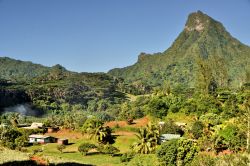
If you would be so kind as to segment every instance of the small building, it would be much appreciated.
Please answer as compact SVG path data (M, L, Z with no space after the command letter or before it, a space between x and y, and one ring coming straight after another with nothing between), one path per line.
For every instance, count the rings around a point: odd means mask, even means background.
M68 145L68 139L64 138L60 138L62 139L59 139L58 138L57 143L63 145Z
M59 127L47 127L46 130L47 128L47 133L53 133L58 131L59 129Z
M160 137L160 143L168 141L174 139L178 139L182 136L178 134L162 134Z
M54 143L58 140L57 139L51 136L43 135L37 135L33 134L35 135L30 135L29 138L29 143L38 143L42 144L49 143Z

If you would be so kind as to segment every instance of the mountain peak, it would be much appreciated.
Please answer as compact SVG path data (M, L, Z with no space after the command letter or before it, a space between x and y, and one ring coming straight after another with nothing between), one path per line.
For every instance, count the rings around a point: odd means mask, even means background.
M197 12L191 13L188 17L188 19L185 26L185 30L188 31L195 31L202 32L207 26L208 28L208 26L211 21L215 21L212 18L202 12L198 10Z
M230 86L237 87L241 84L246 82L246 70L250 61L250 47L246 46L230 35L225 28L222 23L199 11L189 14L184 30L178 35L178 36L171 46L165 52L151 55L144 53L140 54L138 62L131 66L121 69L115 69L110 71L109 74L119 77L123 77L126 82L135 83L139 86L138 79L143 84L154 86L152 87L162 86L164 81L168 82L172 85L183 85L183 87L193 87L196 85L200 70L200 63L204 63L207 64L213 78L217 83L219 87Z

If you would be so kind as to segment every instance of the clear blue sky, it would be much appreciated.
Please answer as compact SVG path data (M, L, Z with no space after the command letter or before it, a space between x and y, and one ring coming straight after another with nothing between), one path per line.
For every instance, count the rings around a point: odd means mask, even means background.
M250 0L0 0L0 56L6 56L17 59L35 62L48 66L60 64L73 71L99 72L104 72L116 67L123 67L131 65L137 61L137 57L140 52L152 53L161 52L167 49L182 30L189 13L200 10L223 23L227 30L235 37L244 43L250 46Z

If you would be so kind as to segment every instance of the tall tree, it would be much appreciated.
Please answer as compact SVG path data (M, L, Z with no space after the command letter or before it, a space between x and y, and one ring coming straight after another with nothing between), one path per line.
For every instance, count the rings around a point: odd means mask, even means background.
M196 88L203 93L208 94L209 92L210 86L213 81L212 71L207 59L204 59L200 57L199 57L196 59L198 68L197 66L196 84Z
M151 153L156 150L155 149L158 142L159 136L159 129L157 125L149 123L145 128L141 128L136 136L137 136L138 140L138 142L134 143L132 146L132 148L136 153L140 153L145 154Z

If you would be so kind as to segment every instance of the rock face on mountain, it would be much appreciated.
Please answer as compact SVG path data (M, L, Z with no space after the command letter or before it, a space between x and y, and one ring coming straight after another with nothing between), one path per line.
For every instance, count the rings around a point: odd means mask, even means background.
M195 87L197 83L201 81L201 75L205 76L209 75L209 79L215 83L220 87L239 87L243 84L249 81L247 75L249 75L250 65L250 47L243 44L239 41L231 36L229 32L227 32L223 25L200 11L189 14L189 16L184 29L173 43L172 46L162 53L152 54L140 53L138 60L134 65L118 69L118 68L110 70L108 73L114 76L123 78L126 82L134 84L143 84L153 86L160 86L167 82L172 86L181 85L188 87Z

